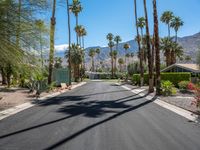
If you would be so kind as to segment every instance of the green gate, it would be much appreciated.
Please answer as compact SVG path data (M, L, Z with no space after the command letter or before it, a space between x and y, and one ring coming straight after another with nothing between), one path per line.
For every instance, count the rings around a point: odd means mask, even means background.
M69 84L69 69L67 68L61 68L59 69L53 69L53 81L56 82L56 85L61 85L59 84L63 83Z

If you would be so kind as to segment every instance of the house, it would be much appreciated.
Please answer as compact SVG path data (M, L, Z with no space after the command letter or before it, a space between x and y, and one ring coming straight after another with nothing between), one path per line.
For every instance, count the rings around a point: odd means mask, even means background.
M192 81L195 82L196 82L198 78L200 75L200 67L196 64L174 64L170 66L169 66L162 70L160 71L163 72L190 72L192 77Z

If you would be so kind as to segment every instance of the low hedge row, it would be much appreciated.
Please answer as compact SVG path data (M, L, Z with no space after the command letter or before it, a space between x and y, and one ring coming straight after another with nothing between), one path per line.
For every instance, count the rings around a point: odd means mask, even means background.
M167 81L167 80L171 82L176 86L178 86L178 83L182 81L191 81L191 74L189 73L161 73L161 80L163 81ZM132 82L137 85L140 84L140 74L134 74L132 78ZM144 84L147 85L148 85L148 74L145 73L144 76Z

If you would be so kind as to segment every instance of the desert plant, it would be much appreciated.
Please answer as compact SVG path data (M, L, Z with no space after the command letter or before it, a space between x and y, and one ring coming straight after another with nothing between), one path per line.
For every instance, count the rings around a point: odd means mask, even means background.
M178 86L181 91L186 91L189 83L191 82L188 81L182 81L178 83Z
M162 81L161 85L162 93L164 96L171 96L172 94L176 94L176 91L172 82L168 81Z

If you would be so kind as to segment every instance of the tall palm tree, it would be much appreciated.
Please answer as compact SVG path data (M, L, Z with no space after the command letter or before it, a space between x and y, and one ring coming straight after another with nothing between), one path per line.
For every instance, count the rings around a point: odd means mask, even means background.
M148 56L148 60L149 76L149 93L155 92L154 91L153 72L153 68L152 55L151 57L152 53L151 48L151 43L149 30L148 19L147 8L146 4L146 0L142 1L144 2L144 9L145 17L146 33L146 37L145 35L146 39L146 45Z
M80 73L80 66L82 62L82 57L81 50L80 46L76 44L72 44L70 49L71 51L71 61L73 68L75 81L77 82L79 81Z
M144 71L143 58L143 54L141 54L142 52L141 53L141 48L140 37L138 28L137 23L138 18L137 17L137 0L134 0L134 4L135 16L135 23L137 34L137 40L139 53L140 61L140 70L141 68L140 73L141 78L140 83L141 81L140 85L143 86L144 82Z
M110 49L111 63L111 69L112 79L114 76L114 72L113 59L113 49L114 45L113 40L114 37L112 33L108 33L107 37L106 37L109 42L108 45Z
M168 38L170 38L170 24L172 20L174 17L174 16L173 12L169 11L165 11L162 15L160 19L161 21L162 22L166 24L167 24L168 28Z
M48 80L48 84L51 84L52 80L53 63L54 61L54 46L55 34L55 30L56 20L55 16L56 6L56 0L53 0L52 16L51 18L50 33L50 46L49 61L49 71Z
M78 16L80 12L81 12L83 8L82 9L81 2L78 0L73 0L73 2L71 6L70 5L70 9L75 16L76 18L76 26L78 26L79 25L78 20ZM76 35L77 41L77 45L79 43L78 32Z
M98 57L98 61L99 61L100 55L100 48L96 48L96 50L95 50Z
M137 25L140 29L141 31L141 35L143 38L143 30L146 25L145 18L144 17L140 17L141 18L138 18Z
M117 59L118 51L116 50L114 50L113 53L114 65L115 63L114 67L114 71L116 74L117 68Z
M96 53L95 48L94 50L93 48L89 50L89 54L88 54L90 58L91 56L91 64L92 62L91 66L92 66L91 70L93 73L95 69L94 68L94 58Z
M120 72L122 72L122 67L124 63L124 62L123 58L119 58L118 61L120 69Z
M178 36L178 31L181 26L183 26L184 22L182 21L180 17L174 17L172 20L171 24L170 25L175 31L175 41L177 44ZM175 58L176 58L175 54L176 56L175 52L176 54L175 49L172 49L171 53L171 57L172 59L171 64L173 64L177 61L176 60Z
M127 58L126 60L127 51L130 47L131 46L127 43L124 44L125 54L125 71L127 71Z
M182 21L180 17L175 17L172 19L172 23L171 21L170 25L175 31L175 40L177 43L178 35L178 30L179 30L182 25L183 27L184 22Z
M158 20L157 9L157 5L156 0L153 0L153 8L154 24L154 42L155 46L156 60L156 94L159 95L161 94L160 86L161 86L160 68L160 51L159 47L160 49L159 41L160 43L159 39L159 35Z
M122 40L120 36L118 35L116 36L115 36L114 40L116 43L116 49L118 52L119 48L119 44Z
M71 72L72 74L71 70L72 66L71 68L71 49L70 51L71 47L71 33L70 18L70 11L69 0L66 0L67 4L67 9L68 23L68 62L69 76L69 85L71 85Z
M81 46L79 47L83 46L81 44L81 40L83 27L82 25L77 25L74 30L75 30L75 31L78 36L79 41L78 39L79 44L78 42L78 44Z

